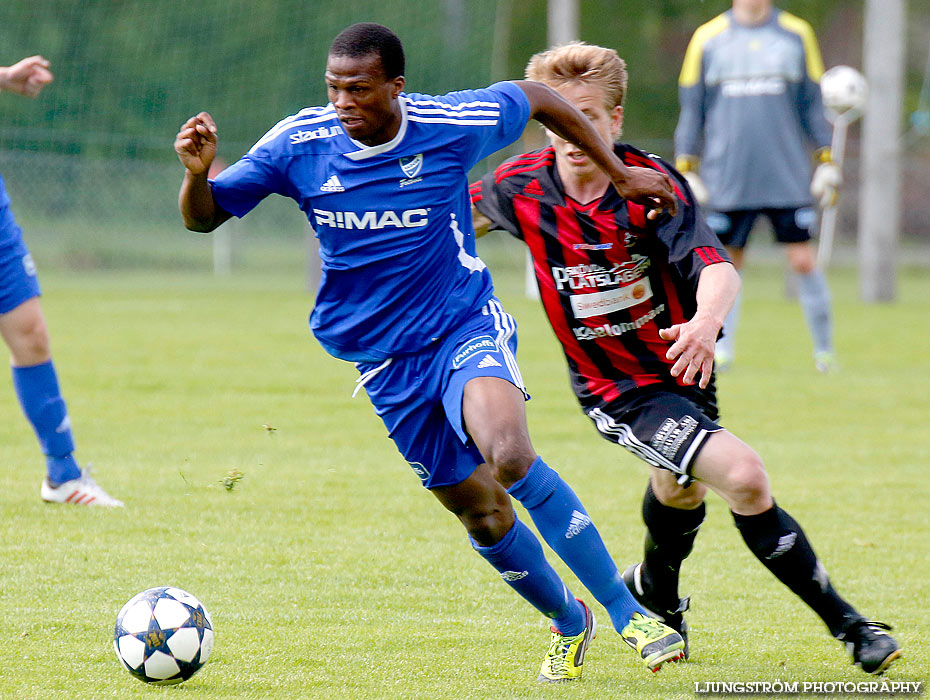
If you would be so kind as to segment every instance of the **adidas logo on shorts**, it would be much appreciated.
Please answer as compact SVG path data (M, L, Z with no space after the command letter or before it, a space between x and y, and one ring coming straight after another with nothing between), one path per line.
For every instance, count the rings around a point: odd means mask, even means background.
M485 368L494 366L501 367L502 365L490 355L485 355L483 359L478 363L477 368Z

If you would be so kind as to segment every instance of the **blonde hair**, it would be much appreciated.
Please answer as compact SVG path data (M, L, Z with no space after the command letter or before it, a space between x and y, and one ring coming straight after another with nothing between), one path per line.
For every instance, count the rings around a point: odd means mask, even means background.
M625 61L619 57L615 50L578 41L574 41L536 54L530 60L526 69L526 78L531 81L540 82L551 87L558 87L568 83L577 81L593 84L603 89L606 102L605 107L610 110L617 106L622 106L626 92L628 78Z

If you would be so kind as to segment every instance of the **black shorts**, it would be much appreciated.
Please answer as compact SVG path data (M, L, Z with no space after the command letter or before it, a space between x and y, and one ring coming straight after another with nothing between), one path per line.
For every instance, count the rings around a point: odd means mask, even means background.
M586 413L602 436L609 441L620 445L647 463L677 473L679 483L685 485L691 481L690 470L696 457L709 434L723 429L716 423L717 415L716 406L697 395L689 395L664 389L647 387L612 402L588 406Z
M754 224L760 214L766 216L772 224L776 241L780 243L791 243L804 242L811 239L811 230L816 217L814 210L809 206L799 208L770 208L728 211L709 211L706 216L707 222L724 245L732 248L741 249L745 247Z

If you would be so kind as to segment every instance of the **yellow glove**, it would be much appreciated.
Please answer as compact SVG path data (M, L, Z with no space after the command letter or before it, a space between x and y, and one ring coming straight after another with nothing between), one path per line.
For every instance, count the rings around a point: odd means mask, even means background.
M709 200L709 191L698 174L699 164L699 158L689 155L681 155L676 158L676 168L685 178L692 192L697 203L702 206L706 205Z
M832 160L832 147L826 146L816 150L813 155L813 159L816 166L810 185L810 192L821 209L836 205L838 197L838 189L843 185L843 178L841 168Z
M838 189L843 183L842 173L838 165L831 161L821 163L815 170L810 185L810 191L822 209L835 205L838 197Z

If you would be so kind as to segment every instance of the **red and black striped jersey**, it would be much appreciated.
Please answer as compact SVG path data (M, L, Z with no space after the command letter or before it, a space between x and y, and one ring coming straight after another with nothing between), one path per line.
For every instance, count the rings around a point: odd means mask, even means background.
M663 383L683 384L669 373L673 363L664 356L672 343L659 337L659 330L690 319L695 314L697 281L704 266L729 261L726 251L694 205L692 194L683 177L664 161L624 144L615 144L615 151L627 166L651 167L671 175L679 201L677 215L664 214L651 222L643 206L624 200L611 186L600 199L583 205L565 195L555 164L555 155L552 147L511 158L470 187L473 206L492 221L492 229L505 230L525 241L531 252L543 307L567 357L573 388L582 404L613 401L631 389ZM713 382L704 397L713 402Z

